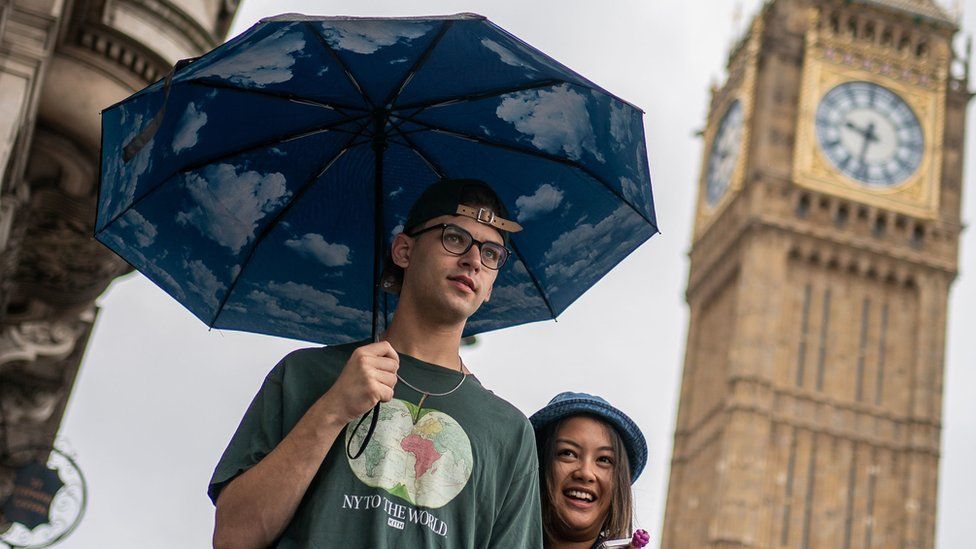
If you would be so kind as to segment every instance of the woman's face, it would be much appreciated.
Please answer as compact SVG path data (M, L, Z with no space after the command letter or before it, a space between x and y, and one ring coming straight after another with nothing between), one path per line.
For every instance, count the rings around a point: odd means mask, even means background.
M615 459L608 426L601 422L585 416L576 416L564 421L556 432L556 436L552 468L553 503L556 514L562 524L557 530L566 530L560 534L568 541L582 541L596 538L608 514L613 491L613 475Z

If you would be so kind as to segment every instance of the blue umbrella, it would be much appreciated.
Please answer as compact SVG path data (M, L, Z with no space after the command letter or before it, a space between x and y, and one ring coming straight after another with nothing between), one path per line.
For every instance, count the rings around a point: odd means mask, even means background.
M467 322L466 335L555 317L656 231L641 112L478 15L396 19L285 15L263 20L243 34L199 58L178 64L170 76L103 111L102 166L95 236L211 327L248 331L329 344L365 339L391 317L396 297L377 290L382 256L402 224L410 205L429 184L441 178L478 178L491 185L525 228L511 240L512 258L498 276L492 298Z

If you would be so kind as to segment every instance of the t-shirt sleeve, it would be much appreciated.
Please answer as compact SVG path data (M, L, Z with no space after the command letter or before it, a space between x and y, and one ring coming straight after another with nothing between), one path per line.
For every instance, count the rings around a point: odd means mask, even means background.
M538 462L535 447L534 435L527 427L523 435L516 468L517 473L513 475L510 487L504 499L493 527L489 548L542 548L542 535Z
M279 363L268 375L260 389L252 401L228 446L219 460L209 484L208 495L215 505L221 490L232 480L255 465L274 449L283 438L282 427L282 372L283 364Z

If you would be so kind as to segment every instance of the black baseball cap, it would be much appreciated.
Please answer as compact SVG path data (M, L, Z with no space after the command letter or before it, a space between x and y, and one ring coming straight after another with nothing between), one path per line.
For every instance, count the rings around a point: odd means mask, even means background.
M507 243L509 233L519 232L523 228L517 223L507 219L509 213L503 202L488 184L478 179L442 179L429 186L414 203L404 224L404 232L408 234L426 221L444 215L465 215L497 229ZM492 211L491 208L476 204L463 204L462 197L476 193L489 195L497 203L499 211Z
M494 228L498 231L507 245L510 233L522 231L521 225L509 219L509 212L495 191L486 182L476 179L461 179L442 179L430 185L413 204L404 223L403 232L408 235L424 223L434 218L445 215L463 215ZM393 263L388 250L381 281L383 290L392 293L399 293L402 276L402 269ZM467 200L474 204L464 204L463 197L473 196L489 197L489 200ZM482 202L494 202L498 211L494 210Z

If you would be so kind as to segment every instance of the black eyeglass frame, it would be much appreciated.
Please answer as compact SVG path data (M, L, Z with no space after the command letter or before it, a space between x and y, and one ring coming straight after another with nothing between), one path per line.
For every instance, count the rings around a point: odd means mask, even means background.
M449 223L441 223L407 234L407 236L416 237L424 233L432 231L436 229L441 229L441 244L448 253L458 256L462 256L468 253L473 246L477 245L479 252L479 259L484 267L491 270L499 270L506 264L511 252L508 248L503 245L493 242L480 241L474 238L469 231L457 225ZM444 235L449 227L457 230L467 235L470 240L470 242L462 252L455 252L449 249L444 241ZM495 246L499 246L504 252L497 267L491 267L485 263L483 247L486 243Z

